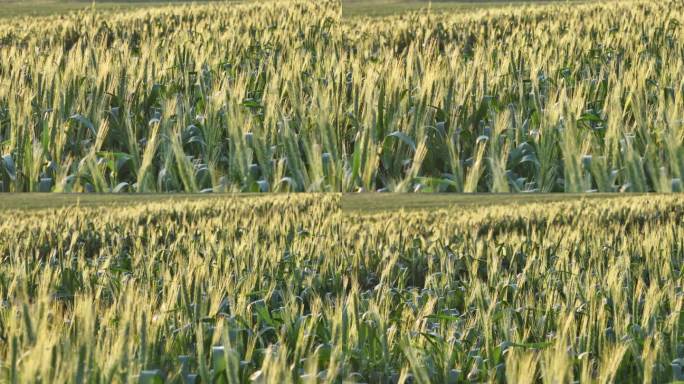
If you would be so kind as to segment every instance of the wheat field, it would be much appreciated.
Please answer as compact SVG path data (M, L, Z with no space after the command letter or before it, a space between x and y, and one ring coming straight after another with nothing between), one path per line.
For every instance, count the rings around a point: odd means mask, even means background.
M69 206L57 208L4 211L0 231L0 382L120 383L276 383L411 383L509 382L513 383L616 382L663 382L683 379L682 279L684 199L677 196L650 196L517 204L501 203L483 207L454 205L428 209L368 211L340 207L345 198L334 193L253 197L223 196L171 204L146 202L130 207Z
M64 17L0 19L0 173L3 191L186 192L212 191L251 192L294 191L323 192L384 191L496 192L681 191L682 155L682 43L680 27L684 8L678 1L632 1L585 4L550 4L537 6L469 8L457 13L421 11L382 18L343 17L340 2L282 1L251 4L212 3L110 13L84 11Z
M359 4L350 17L339 0L269 0L262 2L213 2L99 11L95 8L43 17L0 17L0 193L0 225L0 383L421 383L643 383L684 382L683 308L684 198L680 194L684 169L684 45L681 33L684 11L682 2L641 0L456 7L451 2L381 17L364 15Z

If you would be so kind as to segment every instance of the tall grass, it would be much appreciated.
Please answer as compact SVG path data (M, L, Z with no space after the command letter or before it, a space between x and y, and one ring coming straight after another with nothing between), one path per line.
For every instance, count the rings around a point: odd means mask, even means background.
M54 18L28 18L0 21L0 179L3 191L115 191L119 192L214 191L514 191L679 191L682 183L682 22L684 7L677 1L629 1L606 4L563 4L434 14L426 11L384 18L342 18L339 1L292 1L251 4L208 4L109 14L86 12Z
M641 197L556 203L368 213L341 211L339 194L208 199L174 204L148 203L116 208L81 207L5 212L0 228L0 382L138 382L142 383L235 382L402 382L664 382L682 380L682 256L682 197Z

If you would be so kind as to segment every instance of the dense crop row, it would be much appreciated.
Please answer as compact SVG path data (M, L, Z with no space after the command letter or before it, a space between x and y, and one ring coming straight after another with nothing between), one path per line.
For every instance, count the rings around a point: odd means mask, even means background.
M0 227L0 382L198 382L368 382L460 383L477 381L523 383L600 382L662 382L684 379L684 341L682 337L684 234L684 199L677 197L645 197L514 206L368 214L342 211L338 195L223 198L167 205L148 203L121 209L91 208L6 212Z
M219 4L107 15L86 13L56 18L0 21L0 189L12 191L274 191L437 190L460 191L680 191L684 157L682 126L684 47L681 31L684 6L675 0L470 11L456 15L423 13L379 19L342 19L339 1L293 1L241 5Z

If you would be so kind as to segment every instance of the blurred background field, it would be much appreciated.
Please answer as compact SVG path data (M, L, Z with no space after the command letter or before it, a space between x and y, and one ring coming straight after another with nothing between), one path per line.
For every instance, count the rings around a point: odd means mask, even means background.
M570 1L579 3L584 0L526 0L440 0L431 2L423 0L342 0L342 13L344 17L365 16L384 16L413 11L429 9L434 12L456 11L483 8L489 8L523 4L528 5ZM24 1L16 0L0 0L0 17L39 16L57 15L92 8L94 2L74 0L28 0ZM133 9L162 7L187 4L199 4L209 2L248 2L251 0L202 0L196 1L174 0L159 1L155 0L133 0L129 1L119 0L101 0L94 3L95 8L99 11L124 11Z
M363 16L385 16L421 10L429 10L433 12L449 12L512 6L533 5L539 5L553 3L563 3L567 2L578 3L584 2L580 0L509 0L440 0L436 1L414 0L342 0L342 12L344 17Z
M94 8L99 11L120 12L133 9L163 7L176 5L208 2L213 0L207 0L191 2L180 0L152 1L146 0L137 0L125 1L121 0L107 1L97 1L94 3L89 1L67 0L62 1L58 0L28 0L24 1L16 0L0 0L0 17L43 16L59 15L82 10Z

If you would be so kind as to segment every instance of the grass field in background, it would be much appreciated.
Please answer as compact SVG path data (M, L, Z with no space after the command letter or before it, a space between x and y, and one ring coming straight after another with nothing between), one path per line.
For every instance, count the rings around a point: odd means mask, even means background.
M213 200L214 201L254 196L250 194L134 194L39 194L5 193L0 195L0 211L15 210L34 210L82 207L93 207L108 208L127 207L154 203L172 205L178 203Z
M0 0L0 18L5 18L29 16L47 16L67 14L73 12L94 9L99 12L123 12L129 10L144 8L155 8L197 3L205 3L211 1L233 1L231 0L206 0L190 1L176 0L156 1L152 0L126 1L97 1L93 4L92 2L85 1L63 0L28 0L24 1L12 0Z
M540 5L554 3L561 3L565 2L580 3L585 2L582 0L476 0L472 1L464 0L442 0L438 1L414 0L342 0L342 13L344 17L365 16L371 16L375 17L386 16L422 10L429 10L436 13L447 12L455 12L468 10L528 5Z
M585 200L600 200L633 198L636 194L467 194L395 194L363 193L361 194L340 194L340 209L344 212L363 212L376 213L382 211L411 210L429 210L455 208L461 209L491 206L516 206L528 204L566 202ZM83 207L98 208L116 208L149 204L169 204L192 202L218 202L237 198L266 197L265 195L244 193L238 194L223 193L209 194L65 194L61 193L45 194L0 193L0 211L15 210L33 210ZM325 194L314 195L323 198Z
M632 194L578 194L492 194L488 193L476 194L388 194L364 193L362 194L343 194L341 200L342 212L363 213L361 212L376 213L383 211L412 210L463 209L473 209L490 207L494 206L509 207L514 210L516 206L531 204L549 204L563 202L588 201L603 201L608 202L614 199L623 199L636 196Z
M342 0L342 13L344 17L365 16L384 16L406 12L430 9L435 12L455 11L480 8L488 8L524 4L528 5L554 2L554 0L529 1L509 0L481 0L477 1L449 0L435 1L431 3L423 0ZM76 11L92 9L93 4L87 1L61 0L0 0L0 17L37 16L46 16L64 14ZM154 0L120 1L95 1L95 7L96 11L124 11L133 9L161 7L186 4L201 3L210 1L219 2L223 1L238 2L245 2L249 0L204 0L192 1L176 0L158 1ZM569 0L577 3L582 0Z

